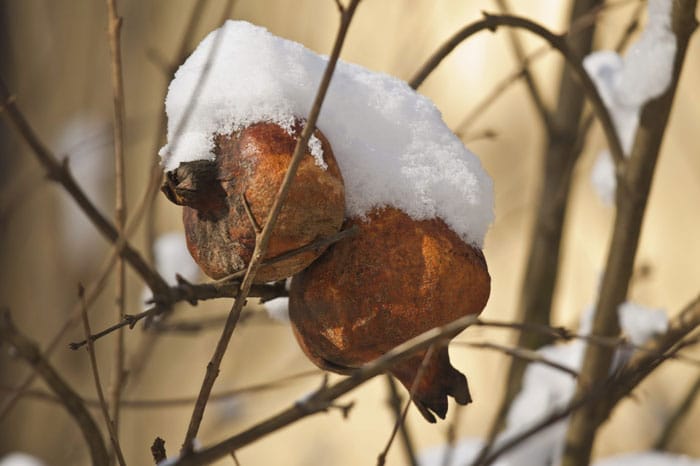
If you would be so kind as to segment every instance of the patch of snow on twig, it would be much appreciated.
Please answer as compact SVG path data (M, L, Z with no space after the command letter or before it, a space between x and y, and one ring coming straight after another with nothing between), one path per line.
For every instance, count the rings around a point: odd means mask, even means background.
M673 2L669 0L649 0L647 25L639 38L622 57L613 51L597 51L590 54L583 61L584 66L590 75L610 113L626 157L630 154L639 122L641 109L650 100L663 94L671 82L676 49L676 39L671 29L671 15ZM600 152L591 174L591 180L602 201L609 205L613 203L616 183L610 151L606 149Z

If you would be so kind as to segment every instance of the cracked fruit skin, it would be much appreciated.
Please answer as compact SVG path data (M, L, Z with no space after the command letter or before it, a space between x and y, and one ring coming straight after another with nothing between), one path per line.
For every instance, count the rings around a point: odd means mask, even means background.
M256 232L246 212L246 199L257 225L262 229L288 169L303 122L298 119L291 134L275 123L257 123L228 135L214 135L215 160L184 163L168 174L163 190L170 200L184 206L183 219L188 248L193 258L208 276L219 279L245 269L252 257L256 241ZM342 225L345 205L343 180L329 143L320 131L313 133L321 141L326 168L319 167L308 149L301 162L272 234L265 258L267 260L310 244L314 241L337 233ZM261 266L255 278L256 284L284 279L305 268L322 253L322 249L306 251L281 261Z
M395 207L372 211L365 219L348 219L345 226L358 225L359 233L336 244L308 268L292 278L289 308L292 327L302 349L315 364L324 369L346 374L379 357L398 345L432 328L444 325L467 314L479 314L486 304L490 293L490 278L484 257L479 249L465 243L440 219L416 221ZM453 396L460 405L471 401L466 378L450 364L447 345L435 348L415 391L414 402L428 422L435 422L434 414L444 419L447 409L447 395ZM427 351L423 351L395 365L390 371L409 390Z

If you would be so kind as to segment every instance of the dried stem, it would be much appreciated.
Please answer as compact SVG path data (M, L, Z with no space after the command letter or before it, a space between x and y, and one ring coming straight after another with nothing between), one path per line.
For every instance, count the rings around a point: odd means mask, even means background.
M415 392L429 362L434 352L435 346L433 343L428 349L422 360L418 370L409 390L409 398L400 414L396 419L391 434L383 451L378 455L377 466L384 466L386 462L386 457L400 428L405 424L406 415L415 395Z
M347 393L368 380L385 372L395 364L435 344L447 344L449 340L468 327L478 321L477 317L473 315L468 315L442 327L432 329L398 346L374 361L367 364L357 370L350 376L339 382L321 389L310 396L278 414L238 434L228 438L212 446L195 452L178 460L173 464L178 466L206 464L227 455L230 451L238 449L255 441L264 436L287 426L305 417L328 409L331 405L332 401Z
M484 19L471 23L459 31L436 51L420 69L409 83L414 89L419 87L422 83L447 55L462 42L473 35L486 29L493 31L502 26L527 30L548 42L550 46L559 51L570 67L590 102L603 128L614 161L620 169L624 161L623 151L611 117L600 96L596 87L582 65L581 58L574 49L569 46L564 35L555 34L543 26L526 18L512 15L496 15L484 13Z
M681 0L673 3L672 28L676 36L677 47L672 78L669 88L659 97L648 102L642 110L639 124L629 161L623 175L618 181L617 207L613 234L593 324L593 333L605 336L619 334L619 324L617 318L617 309L625 299L634 264L642 223L659 150L663 138L689 40L697 25L694 14L698 0ZM573 415L569 424L562 466L572 466L588 464L597 426L605 412L597 403L585 407ZM610 349L590 344L586 351L577 389L578 394L591 384L606 377L610 369L613 353Z
M509 41L514 54L518 62L522 64L521 72L521 76L526 85L533 104L538 114L548 133L553 132L552 115L546 105L533 76L529 69L527 64L528 58L525 53L524 48L515 29L508 29L508 35ZM495 1L502 13L506 14L510 13L510 9L506 0L495 0Z
M210 402L219 402L226 401L241 395L248 394L259 393L285 387L291 382L297 380L314 376L318 376L321 372L315 369L289 375L269 382L251 385L223 391L219 393L212 394L210 398ZM124 409L170 409L191 406L195 401L197 397L193 397L141 399L126 399L121 402ZM60 403L60 400L41 390L27 390L22 392L22 396L29 397L51 402ZM82 400L87 406L92 408L99 407L99 400L83 398ZM0 385L0 391L17 392L18 388L4 386Z
M562 70L559 80L559 91L556 109L546 129L548 142L543 154L542 183L536 210L537 214L530 244L520 296L519 320L547 325L550 321L551 309L559 268L562 237L573 171L580 154L576 147L584 104L584 96L580 91L574 70L567 64ZM510 404L521 388L522 377L527 366L527 360L517 358L510 362L505 393L488 436L490 444L501 427ZM567 42L577 56L582 57L591 52L595 29L591 27L580 34L569 37ZM517 347L535 349L551 341L542 334L522 333L518 337ZM601 0L576 0L570 14L572 24L586 12L601 5Z
M166 296L154 296L155 306L143 312L133 315L125 314L119 322L91 336L93 341L109 334L126 326L133 328L138 321L158 315L169 309L173 305L182 301L186 301L195 306L198 301L226 297L236 298L240 291L240 279L244 276L246 271L241 271L219 280L200 284L193 284L178 275L178 284L168 288ZM320 250L334 243L353 236L357 234L358 229L354 226L327 237L322 238L299 248L263 261L262 266L269 265L311 250ZM274 284L272 285L252 285L248 293L248 297L257 297L264 301L289 295L283 284ZM79 342L71 343L71 349L77 349L84 345L86 340Z
M92 464L99 466L106 466L110 463L106 447L97 425L80 398L43 356L35 344L19 332L11 320L9 310L0 311L0 339L8 343L15 350L17 355L26 361L39 375L61 401L62 404L77 423L89 448Z
M87 348L99 403L103 417L109 433L110 438L117 460L121 466L126 464L121 450L115 425L110 417L108 406L104 396L100 379L98 367L96 359L94 346L92 342L88 340ZM82 305L82 318L86 339L91 333L88 315L88 308L85 301L85 291L82 285L79 286L79 294Z
M395 419L398 424L402 414L401 412L402 400L395 381L391 374L386 374L385 377L389 391L389 397L387 401L393 413ZM409 431L405 423L399 423L399 431L406 458L407 463L413 466L418 466L418 462L416 457L414 444Z
M123 257L156 294L165 294L169 288L166 281L153 269L148 265L139 252L135 249L121 236L116 228L96 207L76 182L69 168L68 158L60 162L50 150L43 144L18 108L14 99L5 86L4 82L0 79L0 106L4 111L2 112L29 145L37 159L43 166L49 179L62 185L66 192L73 198L80 208L104 237L115 245L123 240L123 245L118 247L120 257Z
M115 227L119 235L123 236L126 224L126 189L124 156L125 130L124 124L125 110L122 63L121 43L120 39L122 20L117 11L116 0L107 0L108 24L108 38L111 61L111 76L113 100L114 157L115 169ZM110 389L110 405L114 433L110 428L110 434L118 437L120 414L120 403L122 390L125 382L125 345L123 329L118 329L114 350L114 358ZM120 257L117 262L116 269L116 315L118 320L123 319L125 314L126 286L126 271L124 259ZM121 452L117 451L118 457Z
M182 456L186 458L192 454L192 443L199 429L205 408L215 380L218 375L220 365L256 274L261 265L268 246L269 241L278 216L285 201L301 159L305 153L309 138L315 129L315 125L338 58L351 21L360 0L352 0L349 5L342 10L340 25L336 40L309 116L302 132L298 140L287 172L274 202L271 208L261 233L256 239L256 245L245 276L239 288L239 292L236 298L213 356L208 365L206 373L187 431L182 449Z

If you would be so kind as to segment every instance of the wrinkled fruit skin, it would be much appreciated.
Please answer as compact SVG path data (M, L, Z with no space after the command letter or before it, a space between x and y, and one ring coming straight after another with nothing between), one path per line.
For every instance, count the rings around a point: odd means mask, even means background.
M439 219L416 221L397 209L387 208L369 214L367 220L349 219L345 227L359 226L359 234L336 244L308 268L293 278L290 293L290 317L295 334L306 355L321 368L342 373L347 373L377 358L398 345L432 328L444 325L460 317L481 312L490 295L490 278L485 260L480 250L466 244ZM428 422L436 422L433 413L444 419L447 409L447 395L454 397L461 405L471 401L465 376L451 366L447 346L434 350L414 394L415 403ZM409 390L426 352L422 352L396 365L391 371Z
M184 204L183 217L188 248L192 256L208 276L219 279L246 268L254 251L256 239L255 230L246 212L244 196L257 223L262 229L285 176L299 135L304 125L299 121L291 135L275 123L256 123L232 134L215 136L215 161L202 170L196 167L197 163L183 164L174 172L170 172L163 190L176 203ZM281 211L271 237L265 259L273 258L339 232L344 214L344 189L343 180L329 143L318 130L314 133L321 141L326 169L319 167L309 153L303 156L285 203ZM305 268L322 253L322 249L304 252L279 262L261 267L255 278L256 284L283 279Z

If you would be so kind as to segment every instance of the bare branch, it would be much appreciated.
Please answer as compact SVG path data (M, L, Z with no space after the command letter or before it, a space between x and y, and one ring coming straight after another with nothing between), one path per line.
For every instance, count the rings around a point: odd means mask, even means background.
M74 200L103 236L115 245L123 240L123 244L119 248L119 255L128 262L154 292L163 294L169 286L158 273L149 266L137 250L132 247L119 233L115 227L96 207L76 182L69 168L67 158L62 162L43 144L18 108L14 100L1 79L0 80L0 106L4 109L3 113L29 145L38 160L44 168L49 179L62 185L66 191Z
M93 342L88 340L87 346L90 362L99 402L103 417L109 433L110 438L117 460L121 466L126 464L121 450L115 425L110 417L108 405L104 397L97 364ZM86 338L91 334L87 310L87 306L85 300L85 290L81 284L79 287L79 294L82 305L82 315L84 330Z
M460 341L453 344L460 346L466 346L474 348L495 350L518 359L532 363L539 363L570 375L574 378L578 377L578 372L564 365L543 356L538 352L527 348L517 347L510 347L488 342L478 342Z
M511 47L516 58L522 65L522 70L521 77L525 83L534 106L538 114L548 133L553 133L552 117L551 113L547 107L536 83L535 79L527 65L528 59L525 53L524 48L515 30L509 28L508 36ZM510 9L506 0L494 0L503 14L510 14Z
M0 313L0 338L12 346L18 355L28 363L41 377L61 401L62 404L77 423L89 448L93 465L106 466L110 463L106 447L97 425L80 398L48 362L42 356L37 346L18 331L11 319L9 311L3 309Z
M403 422L399 423L400 419L402 414L402 400L398 390L394 379L391 374L386 374L385 377L389 391L389 397L387 401L393 413L395 419L399 426L399 434L400 434L407 462L412 466L418 466L418 462L416 457L414 444L411 436L405 423Z
M435 346L434 344L428 348L409 390L409 398L405 405L400 415L396 419L389 439L385 447L378 457L377 466L384 466L386 461L386 457L399 429L404 425L407 413L415 394L415 392L429 362L434 352Z
M305 153L309 138L315 129L315 125L347 32L355 11L360 0L352 0L341 16L341 22L334 46L305 126L298 140L287 172L266 220L265 224L257 240L246 274L241 283L238 295L231 310L223 331L211 360L207 367L206 374L187 431L182 449L182 456L187 458L192 452L192 443L198 431L208 399L219 371L219 367L257 272L262 264L277 218L283 206L302 157Z
M551 47L559 51L579 81L595 112L602 125L611 153L616 164L620 168L624 162L623 150L610 115L595 85L583 67L580 56L573 51L567 43L564 36L553 33L541 25L523 17L511 15L495 15L484 13L484 19L470 24L459 31L436 51L416 74L409 83L414 89L419 87L426 78L453 49L462 42L473 35L487 29L493 32L500 26L525 29L547 41Z
M124 156L125 132L125 109L123 81L121 43L120 38L122 20L117 11L116 0L107 0L108 26L107 30L111 62L111 76L113 99L114 156L115 172L115 226L119 235L123 237L126 224L126 188ZM117 338L114 348L114 361L110 387L110 395L113 425L107 416L107 421L110 426L110 435L114 437L113 441L118 458L123 463L117 440L119 428L121 394L125 383L125 345L123 329L117 332ZM126 271L124 259L120 257L117 263L116 282L116 317L121 320L125 314L126 284ZM84 321L88 315L84 313ZM89 342L88 349L92 346Z
M617 310L626 297L632 272L648 197L659 151L667 124L689 41L697 26L694 14L698 0L681 0L673 3L672 29L676 37L677 47L672 78L668 89L659 97L651 100L643 107L629 162L622 177L618 181L617 206L613 233L593 324L593 333L605 336L619 334ZM575 466L588 464L597 427L607 413L600 405L590 405L576 413L569 422L563 466ZM580 394L593 381L602 379L608 374L612 361L613 351L599 346L589 345L586 351L577 390Z
M672 359L678 350L685 346L681 343L684 337L700 326L700 294L682 310L670 323L666 333L655 338L644 347L648 350L637 352L625 366L613 374L602 378L598 383L592 384L587 388L576 393L572 401L566 406L554 412L518 435L502 443L477 464L483 466L491 465L498 457L544 429L574 413L582 412L581 408L591 405L598 406L600 415L595 421L596 428L608 417L618 402L628 396L639 383L663 362Z
M347 393L368 380L383 373L395 364L434 344L446 344L452 338L478 320L475 315L468 315L442 327L432 329L400 345L374 361L363 366L347 378L339 382L317 392L302 402L297 402L289 408L270 418L232 437L226 439L210 447L202 449L181 458L173 464L178 466L206 464L226 455L232 450L236 450L257 440L266 435L289 425L303 418L327 409L332 401Z

